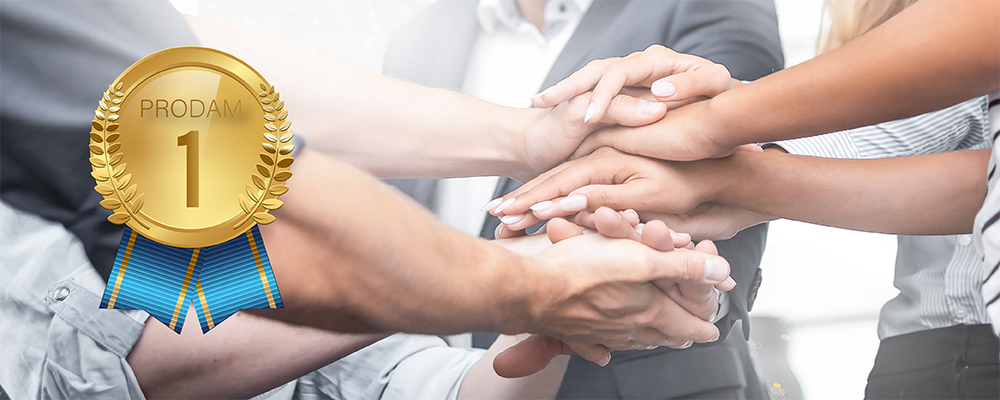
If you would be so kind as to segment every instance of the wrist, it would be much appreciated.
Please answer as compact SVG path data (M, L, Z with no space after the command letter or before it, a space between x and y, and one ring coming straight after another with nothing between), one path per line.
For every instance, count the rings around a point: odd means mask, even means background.
M718 148L717 155L729 154L739 146L754 141L747 141L739 136L741 129L740 117L734 111L737 106L734 102L733 91L726 92L706 101L706 115L702 119L704 124L702 134Z
M501 175L510 177L522 182L526 182L544 171L537 171L535 165L538 160L532 160L528 153L530 133L542 122L547 110L533 109L524 109L504 108L503 113L498 113L498 118L504 126L503 131L504 145L512 161Z

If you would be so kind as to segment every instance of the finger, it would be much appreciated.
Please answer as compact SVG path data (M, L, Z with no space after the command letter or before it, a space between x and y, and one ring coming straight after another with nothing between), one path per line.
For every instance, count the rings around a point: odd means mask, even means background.
M567 343L571 350L585 359L600 366L605 366L610 362L611 358L610 349L602 344L587 344Z
M594 60L590 62L582 68L553 86L544 90L540 93L531 99L534 106L538 108L547 108L552 107L593 89L602 76L606 67L620 58L608 58L610 59Z
M745 144L737 147L737 151L744 151L754 153L762 153L764 149L760 146L756 144Z
M523 229L517 230L510 229L506 226L500 223L495 230L494 234L494 238L499 239L506 239L519 237L528 235Z
M608 184L613 183L622 166L609 158L603 157L594 157L580 160L556 173L549 174L543 179L532 180L533 187L524 190L517 194L512 193L516 197L505 196L507 204L501 210L506 213L523 213L530 209L540 218L544 219L567 214L558 214L559 207L552 207L554 203L544 203L565 196L577 189L592 184ZM572 212L576 212L582 209L567 208L565 204L561 209ZM577 202L582 199L572 199Z
M697 251L714 255L718 255L718 249L714 242L710 240L703 240L696 245L694 249Z
M737 285L736 281L730 276L726 280L715 285L716 289L724 291L730 291L736 287Z
M713 341L719 337L719 331L716 326L699 317L692 314L674 301L668 299L659 303L657 324L653 324L648 327L656 329L666 335L671 341L661 344L672 348L683 348L686 342L691 341L698 343L704 343Z
M594 225L600 234L608 237L624 239L639 240L640 236L629 222L618 213L610 208L604 207L600 207L593 213Z
M661 195L650 191L649 180L638 179L621 184L589 184L572 191L567 195L566 199L582 196L586 199L585 204L587 210L595 210L601 207L606 207L618 210L631 209L651 209L650 197ZM621 180L612 178L611 180Z
M730 269L729 264L725 259L714 254L703 252L696 247L694 251L676 251L668 252L652 251L648 256L649 262L645 271L649 281L661 279L671 280L678 283L683 282L716 284L725 280L729 275Z
M718 307L718 297L714 287L712 285L700 284L680 283L675 286L676 290L668 293L668 297L684 307L687 311L700 318L707 320L715 313Z
M529 213L505 215L500 218L501 224L506 227L506 229L514 231L522 231L542 221L530 212Z
M664 104L658 101L649 101L626 95L617 95L612 100L606 113L600 117L599 121L603 123L626 126L640 126L650 124L659 120L666 114L667 108ZM597 117L592 117L596 120Z
M583 235L583 229L578 225L561 218L556 218L549 221L546 234L548 238L553 244L572 237Z
M524 184L501 197L496 198L487 203L481 210L496 216L505 213L521 213L526 211L523 203L514 204L518 196L530 190L539 184L546 181L551 176L558 174L564 170L582 162L582 160L569 160L541 174ZM511 208L512 205L516 207Z
M661 251L673 251L675 247L681 247L686 243L681 243L681 245L677 246L669 228L662 221L654 220L646 223L643 228L640 241L644 244L654 249Z
M638 213L633 209L626 209L626 210L619 212L625 220L629 222L629 223L633 228L637 228L641 221Z
M727 68L720 64L711 64L658 79L650 87L652 93L659 101L677 101L702 97L714 97L721 93L735 88L735 84Z
M544 335L532 335L498 354L493 361L493 367L495 372L503 378L516 378L531 375L545 368L554 357L564 354L572 354L571 349L560 340Z
M584 211L576 214L573 218L574 223L578 224L579 226L584 227L591 229L596 229L596 226L594 222L594 213Z
M593 90L588 111L593 107L593 119L600 121L614 97L626 86L645 83L651 78L660 77L672 74L678 71L678 65L673 62L681 59L677 53L662 46L653 45L642 52L634 53L624 58L608 64Z

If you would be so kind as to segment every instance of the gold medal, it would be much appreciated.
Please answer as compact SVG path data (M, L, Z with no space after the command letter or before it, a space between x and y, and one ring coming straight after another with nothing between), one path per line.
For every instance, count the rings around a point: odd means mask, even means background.
M143 236L169 246L193 248L220 244L243 234L255 224L266 224L275 220L267 211L281 207L282 202L276 198L288 190L284 183L291 175L287 168L293 162L290 123L278 92L254 69L237 58L217 50L199 47L180 47L157 52L137 62L120 75L101 99L92 125L90 151L97 192L104 196L103 207L115 212L108 219L117 224L124 223Z
M188 304L194 304L204 333L240 309L284 307L257 225L275 221L268 211L283 206L278 197L286 192L293 147L288 114L278 92L254 69L235 57L217 50L199 47L182 47L164 50L145 57L124 71L103 95L92 123L90 150L96 191L105 197L100 206L112 211L109 222L127 225L100 307L144 310L178 333L182 330Z

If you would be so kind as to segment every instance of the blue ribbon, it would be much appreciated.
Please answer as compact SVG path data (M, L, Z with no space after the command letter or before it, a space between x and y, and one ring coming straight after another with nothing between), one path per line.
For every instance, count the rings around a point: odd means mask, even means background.
M244 234L222 244L201 248L181 248L164 245L146 238L126 226L100 307L108 309L142 309L177 333L181 332L189 304L193 303L203 332L207 332L240 309L282 308L283 304L258 227L254 226Z

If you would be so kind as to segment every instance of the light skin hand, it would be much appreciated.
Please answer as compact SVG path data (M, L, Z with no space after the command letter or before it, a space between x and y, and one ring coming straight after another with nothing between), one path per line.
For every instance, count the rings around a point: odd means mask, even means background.
M634 209L642 213L651 211L666 214L677 214L689 212L704 201L714 189L709 181L693 174L698 171L685 163L672 163L623 153L615 149L604 147L586 156L565 163L537 177L504 197L504 201L513 200L499 215L503 219L511 220L508 215L526 215L519 221L507 225L506 229L513 231L521 230L539 221L574 214L581 211L594 211L601 206L619 210Z
M665 103L667 109L674 109L692 102L709 98L743 84L731 78L729 71L724 66L696 56L676 52L661 45L654 45L641 52L635 52L623 58L612 58L592 61L583 68L531 99L537 108L551 107L589 90L594 90L590 101L593 119L600 120L608 109L611 99L628 86L650 87L655 100Z
M583 120L592 94L586 92L572 97L567 101L547 110L525 110L533 113L534 117L528 120L522 142L518 145L522 147L525 170L517 172L513 177L522 181L532 178L564 161L592 131L611 126L627 126L631 127L647 125L657 121L665 115L666 108L656 102L650 102L641 98L642 92L637 91L629 94L617 94L609 99L609 110L599 118L594 118L595 123L586 124Z
M500 376L515 377L530 374L544 367L552 357L561 354L574 354L575 346L545 335L535 335L501 354L494 362L494 368ZM677 240L663 223L655 223L642 229L641 235L635 228L635 213L615 212L605 207L593 214L593 220L600 234L640 241L652 248L673 250L674 246L691 244L689 240ZM695 301L699 295L710 294L699 299L703 303L700 317L685 313L681 316L702 323L715 312L717 300L710 284L690 284L691 292L680 293L675 281L663 279L656 282L657 286L677 293L681 302ZM551 241L557 242L584 235L585 228L562 219L554 219L549 224L547 234ZM689 347L695 340L679 338L662 344L677 348ZM706 241L698 251L715 252L714 245ZM611 358L605 358L597 363L604 366ZM701 286L702 293L694 292L695 286ZM673 321L677 326L682 324L683 319ZM642 344L637 344L635 348L642 348ZM679 253L691 251L682 249ZM654 344L646 347L658 346ZM690 307L695 308L692 303Z
M657 219L690 235L693 240L725 240L731 238L744 229L776 219L777 217L733 206L712 202L706 202L696 207L689 212L680 214L666 214L654 212L646 212L640 213L641 219L646 220Z

